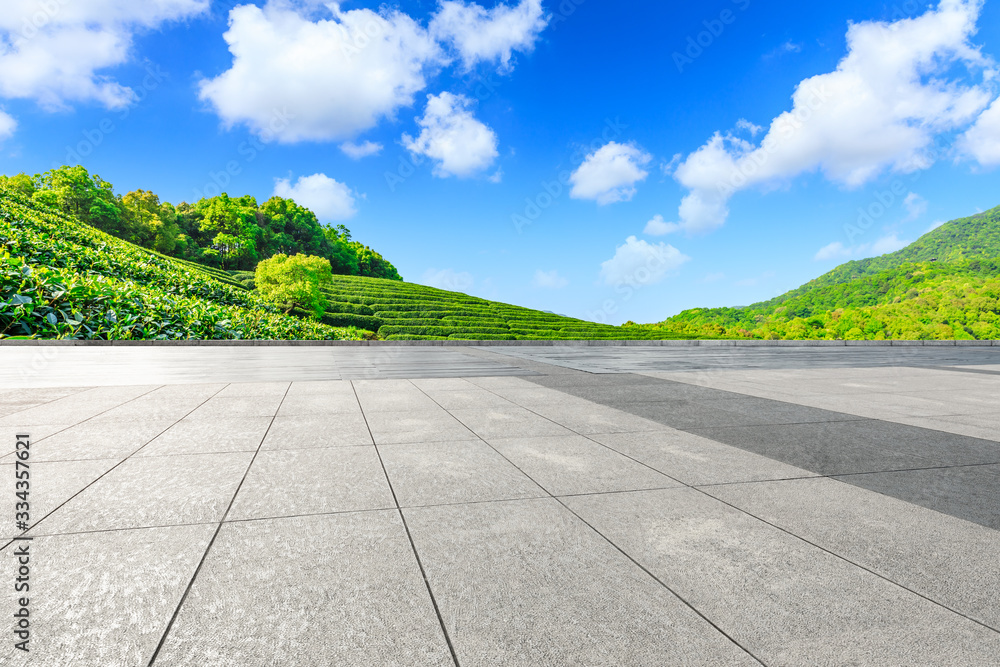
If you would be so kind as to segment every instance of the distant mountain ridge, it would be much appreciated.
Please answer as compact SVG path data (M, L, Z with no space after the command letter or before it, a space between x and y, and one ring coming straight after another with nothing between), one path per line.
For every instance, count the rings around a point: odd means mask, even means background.
M799 339L1000 339L1000 206L975 215L950 221L927 233L903 249L879 257L847 262L798 288L770 300L738 308L690 309L650 327L681 335L717 336L726 338Z
M876 257L849 261L798 288L768 301L756 303L746 307L752 309L760 309L780 304L819 287L845 283L867 276L872 276L908 263L933 262L953 263L977 258L1000 259L1000 206L975 215L950 221L928 232L909 245L895 252Z

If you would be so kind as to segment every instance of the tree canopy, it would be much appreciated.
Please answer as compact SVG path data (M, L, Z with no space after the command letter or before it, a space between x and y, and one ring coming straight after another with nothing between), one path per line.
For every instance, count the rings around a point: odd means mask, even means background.
M357 275L402 280L394 266L374 250L352 239L350 231L342 225L323 226L313 212L291 200L275 196L260 204L251 196L231 197L225 193L190 204L185 202L175 206L161 200L153 191L139 189L122 196L115 194L112 185L80 166L65 166L35 175L0 176L0 186L28 197L37 204L59 210L114 236L167 255L226 270L252 271L260 261L278 254L304 254L326 259L335 275Z

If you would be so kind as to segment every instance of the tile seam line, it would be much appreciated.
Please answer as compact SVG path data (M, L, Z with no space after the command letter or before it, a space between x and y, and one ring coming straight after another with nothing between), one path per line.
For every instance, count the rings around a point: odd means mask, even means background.
M1000 635L1000 629L991 626L984 622L970 616L928 596L912 589L894 580L829 549L804 537L797 535L789 530L760 517L725 500L712 495L697 487L689 487L694 491L727 505L733 509L774 528L794 538L812 546L834 557L871 574L886 582L933 604L971 622L995 633Z
M902 584L865 566L861 565L842 555L834 552L815 543L801 536L795 534L775 524L769 522L757 516L750 512L729 503L706 492L706 491L699 487L687 484L680 480L676 480L685 487L718 501L730 507L735 510L744 514L754 519L771 526L780 531L794 538L812 546L826 553L851 565L869 573L895 586L916 596L926 600L937 606L979 625L996 633L1000 633L1000 629L994 628L976 619L969 616L923 594L913 590ZM632 458L608 446L593 440L584 434L577 434L579 435L616 452L628 458ZM817 475L817 477L832 477L827 475ZM642 491L636 490L632 493L638 493ZM859 473L862 474L875 474L873 473ZM877 422L882 420L873 420ZM993 465L991 464L982 464L985 465ZM550 419L553 423L557 423ZM878 494L882 496L886 494ZM530 410L530 408L524 408ZM574 429L568 429L572 431ZM660 474L665 474L661 472Z
M171 428L188 415L224 389L224 387L211 396L145 443L82 488L31 525L28 530L32 529L54 513L70 502L104 477L123 464L155 438ZM158 385L152 389L122 403L106 409L86 419L80 421L46 437L48 438L85 423L110 411L154 392L167 385ZM0 553L12 544L14 540L8 540L0 549Z
M180 598L156 646L147 663L147 667L152 667L166 642L167 638L175 623L211 550L223 526L224 522L256 459L274 421L273 415L269 424L261 440L228 504L200 558L183 593ZM289 391L292 383L288 382L287 386L280 402L275 410L276 415ZM234 383L227 383L220 392Z
M765 663L753 653L715 623L653 573L601 532L584 519L566 504L561 498L554 495L544 486L523 470L485 439L480 438L483 442L545 492L564 509L625 557L629 561L689 609L726 639L761 665L767 667ZM533 412L527 408L523 408L555 424L553 420ZM430 396L419 387L416 387L433 401L435 399ZM488 389L486 390L501 398L499 395ZM674 478L665 475L669 480ZM452 414L453 419L459 419Z
M5 418L15 416L23 412L36 408L48 406L63 399L77 396L86 392L101 388L101 386L95 386L91 387L84 387L73 393L53 399L37 404L26 407L11 413L5 414L1 417ZM24 387L23 389L72 389L76 387Z
M397 496L377 443L372 432L362 404L359 397L353 380L347 380L350 384L370 437L395 505L395 509L399 516L425 586L451 657L455 667L460 667L460 661L445 623L421 558L414 541L405 516L399 504ZM411 380L404 379L409 385L414 386Z

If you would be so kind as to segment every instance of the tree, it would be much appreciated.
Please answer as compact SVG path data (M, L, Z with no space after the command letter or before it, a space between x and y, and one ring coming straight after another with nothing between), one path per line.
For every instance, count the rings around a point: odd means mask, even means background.
M232 259L236 264L235 268L249 268L257 262L257 238L261 231L257 224L257 202L251 195L233 199L224 193L220 196L198 202L201 214L200 229L205 232L216 232L211 242L222 254L223 269Z
M33 195L36 189L32 177L22 172L12 177L0 176L0 187L4 187L29 198Z
M92 177L84 167L79 166L64 166L35 176L32 183L36 191L32 194L33 199L48 205L54 202L64 213L75 216L82 221L120 238L127 238L127 226L128 220L124 213L124 207L119 198L114 195L113 186L96 175Z
M325 258L300 254L292 256L278 254L259 263L256 268L255 277L255 285L261 296L285 308L287 313L296 308L312 312L315 318L322 317L328 303L320 288L332 284L332 274L330 262Z
M402 280L395 267L376 252L367 246L362 245L361 242L348 242L348 246L353 249L358 261L358 271L356 275L394 280Z
M328 253L334 274L341 275L357 275L359 270L358 258L354 249L351 245L351 233L343 224L336 227L323 227L323 233L329 247Z

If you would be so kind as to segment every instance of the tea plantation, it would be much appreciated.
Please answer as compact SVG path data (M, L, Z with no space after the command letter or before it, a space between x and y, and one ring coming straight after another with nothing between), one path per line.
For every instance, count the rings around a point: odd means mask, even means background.
M325 291L329 304L320 322L299 311L288 315L265 301L254 291L253 273L226 271L167 256L117 238L11 192L0 190L0 243L4 244L0 261L0 338L163 339L278 339L499 340L654 339L679 336L669 332L598 324L396 280L338 275Z
M336 326L353 326L377 332L380 338L391 340L562 340L661 339L675 334L600 324L483 299L459 293L398 281L352 276L334 276L332 286L325 291L329 304L323 322ZM253 273L233 273L233 277L252 287Z
M284 314L226 276L208 276L202 269L159 256L64 215L45 209L14 193L0 190L0 338L157 339L361 339L364 333Z

